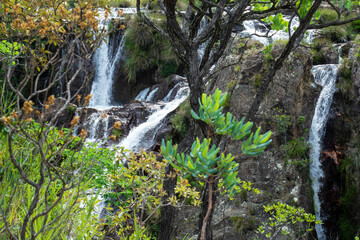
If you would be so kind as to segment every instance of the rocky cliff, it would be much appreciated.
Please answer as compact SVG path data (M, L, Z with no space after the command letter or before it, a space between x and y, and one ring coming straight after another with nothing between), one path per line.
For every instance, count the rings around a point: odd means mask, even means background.
M309 178L307 154L289 154L289 144L293 144L295 148L306 147L306 140L314 111L317 98L320 88L314 84L314 80L310 71L312 64L312 57L308 49L300 47L293 52L276 76L267 93L256 115L255 127L262 126L262 132L269 130L274 132L272 145L260 157L243 157L237 160L240 164L239 177L243 180L251 181L255 187L262 191L259 195L243 192L232 201L224 196L220 196L214 213L213 222L214 239L252 239L256 237L255 229L269 217L265 212L263 206L278 201L305 208L307 212L312 212L312 191ZM254 98L257 88L261 82L261 77L267 70L269 63L261 48L250 48L245 51L244 59L234 66L223 68L213 79L207 92L211 93L214 89L219 88L230 93L231 97L227 109L239 119L246 114ZM192 218L197 210L192 208L179 210L177 230L177 235L181 240L184 235L192 236L196 233L197 219ZM241 144L236 142L230 145L230 151L235 155L240 154ZM237 59L239 55L231 54L221 63L225 65ZM274 47L272 54L276 56L282 46L279 44ZM294 229L291 233L293 237L301 234ZM222 139L222 144L226 143L229 139Z

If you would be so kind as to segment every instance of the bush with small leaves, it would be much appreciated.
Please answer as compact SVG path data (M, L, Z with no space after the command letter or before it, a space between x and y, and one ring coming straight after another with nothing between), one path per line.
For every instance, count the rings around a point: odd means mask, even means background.
M321 221L317 220L313 214L308 213L307 214L303 208L297 208L284 203L275 203L264 206L266 212L270 214L269 221L264 223L258 227L257 231L261 236L265 236L266 239L277 239L279 234L286 235L290 235L289 227L293 227L297 229L297 233L300 236L296 236L296 239L304 239L306 233L314 230L314 224L321 224ZM305 228L302 227L302 224L305 224Z

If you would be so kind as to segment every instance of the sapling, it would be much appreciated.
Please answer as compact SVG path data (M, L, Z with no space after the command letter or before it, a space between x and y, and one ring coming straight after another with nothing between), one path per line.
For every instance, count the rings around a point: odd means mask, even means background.
M246 155L255 156L260 155L271 142L270 137L272 133L269 131L264 134L260 134L261 126L255 132L251 131L253 124L252 122L246 122L244 117L239 121L230 113L223 113L224 104L227 99L227 93L222 94L220 90L216 89L213 95L202 94L202 98L199 101L200 106L198 114L191 110L192 117L206 123L208 128L208 133L206 137L201 140L198 138L193 142L190 154L180 153L177 152L177 145L173 146L172 141L162 141L161 152L166 160L176 169L188 176L192 175L196 179L206 186L204 191L208 191L207 210L202 222L200 232L200 240L206 239L206 229L210 224L212 211L216 204L214 197L215 192L226 193L229 197L233 197L243 189L257 193L260 191L251 187L251 183L244 181L237 177L239 164L234 160L242 155ZM231 140L224 149L212 143L211 133L219 135L227 135ZM235 140L242 141L241 154L234 156L230 153L227 153L229 145Z

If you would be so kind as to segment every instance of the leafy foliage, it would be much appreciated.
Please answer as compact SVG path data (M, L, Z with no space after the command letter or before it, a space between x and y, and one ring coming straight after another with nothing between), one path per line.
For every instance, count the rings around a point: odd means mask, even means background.
M228 189L230 196L240 191L237 186L243 183L237 176L238 164L234 161L234 157L230 154L220 153L220 148L210 144L212 139L204 138L201 142L198 138L192 145L190 154L177 153L177 147L172 145L172 141L162 142L161 151L165 158L174 168L185 171L185 173L206 181L210 176L224 180L222 184L223 189ZM203 93L198 116L192 109L191 114L196 119L200 119L209 125L209 127L213 127L217 134L225 135L226 134L234 140L241 140L248 137L243 143L242 148L243 154L256 156L262 153L271 142L270 137L272 132L268 132L264 135L260 134L260 126L255 133L251 133L251 128L253 124L249 122L244 123L245 118L238 122L229 112L226 116L222 113L227 94L221 94L221 90L217 89L214 94L209 96Z
M138 17L134 17L130 22L125 33L125 48L129 55L125 63L125 69L129 82L135 81L137 73L156 67L160 69L161 76L166 77L177 72L178 65L177 67L178 62L171 49L171 46L168 40L142 22Z
M100 149L95 147L83 146L82 139L78 138L71 139L67 137L72 132L67 129L60 130L53 128L48 132L46 140L41 149L36 146L36 142L27 140L38 137L45 129L33 121L18 121L14 119L11 127L18 126L24 131L10 137L11 141L7 140L3 134L1 138L1 161L0 172L1 201L0 236L20 236L23 230L27 239L34 235L46 239L66 239L70 236L78 238L88 238L94 236L97 231L98 218L92 214L97 200L96 194L89 196L85 194L88 190L102 182L92 177L96 175L101 175L104 170L104 163L110 158L107 154L108 150ZM49 167L44 167L45 160ZM73 188L76 183L77 187ZM29 217L29 221L25 220Z
M301 236L298 236L297 239L301 239L305 236L306 232L312 231L314 229L313 224L321 224L321 221L317 220L313 214L308 213L307 214L303 208L296 208L287 204L283 203L277 203L264 206L266 212L270 214L269 221L259 226L257 230L261 235L265 235L266 239L276 239L279 233L286 235L290 234L288 226L292 225L301 230L301 225L302 223L306 224L305 233L302 233Z
M159 217L159 210L161 206L168 205L180 206L186 203L190 203L194 205L200 205L199 197L199 193L196 189L191 187L188 181L177 175L165 176L166 168L167 164L166 161L158 161L157 156L153 153L142 152L137 154L129 152L121 148L118 152L120 155L108 170L106 176L108 182L102 187L106 190L104 195L107 213L105 225L107 229L107 234L115 234L123 239L129 237L133 231L136 232L136 228L128 222L132 220L136 221L145 235L145 224ZM175 190L175 195L169 197L169 202L164 202L162 198L167 194L163 187L163 182L166 177L177 178L177 184ZM127 167L122 166L126 160ZM149 235L149 231L147 231L146 235Z
M234 161L235 157L230 153L226 155L226 150L222 152L220 148L215 145L211 145L212 140L209 136L201 141L198 137L193 143L189 154L177 153L177 145L173 146L172 140L166 141L162 140L161 152L166 160L176 169L182 172L187 176L191 176L199 180L202 184L207 183L207 189L209 192L208 209L202 223L200 239L205 239L205 230L212 208L216 205L212 198L213 190L213 185L215 185L215 189L224 193L231 197L240 192L241 188L245 190L252 191L259 194L259 190L251 188L251 183L241 180L237 176L237 171L239 164ZM242 154L255 156L261 154L271 142L270 138L271 134L270 131L263 135L260 132L260 126L255 133L251 132L252 122L245 122L245 117L238 121L229 112L225 115L222 111L227 98L227 93L224 94L217 88L213 94L208 96L203 94L201 100L199 98L199 115L191 109L191 115L197 120L201 120L207 124L210 130L219 135L226 135L233 140L244 140L241 148Z

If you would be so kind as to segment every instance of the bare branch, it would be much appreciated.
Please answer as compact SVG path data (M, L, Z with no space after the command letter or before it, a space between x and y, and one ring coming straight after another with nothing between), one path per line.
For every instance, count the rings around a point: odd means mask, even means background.
M332 26L338 26L353 22L360 19L360 16L359 16L345 20L339 21L340 20L332 21L327 23L321 24L315 24L309 25L308 29L320 29Z

